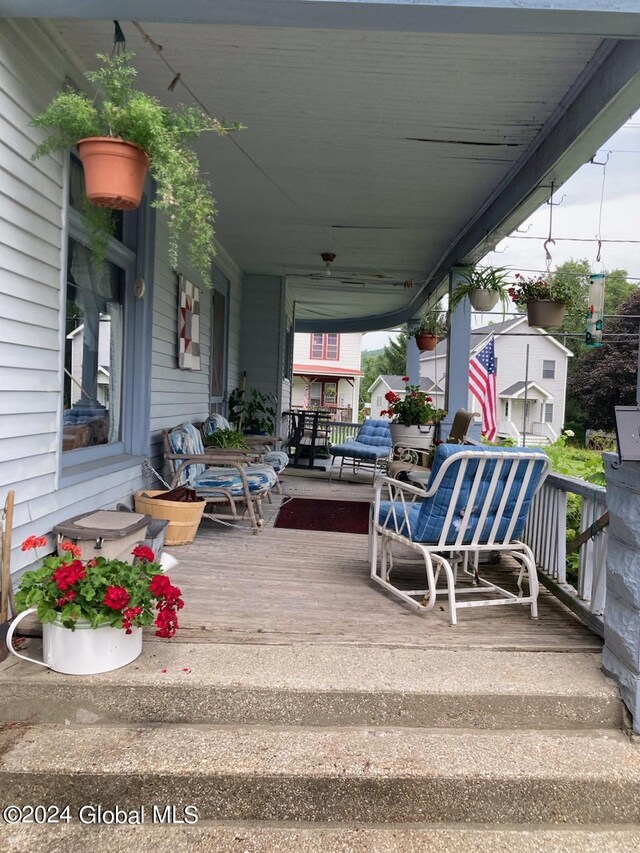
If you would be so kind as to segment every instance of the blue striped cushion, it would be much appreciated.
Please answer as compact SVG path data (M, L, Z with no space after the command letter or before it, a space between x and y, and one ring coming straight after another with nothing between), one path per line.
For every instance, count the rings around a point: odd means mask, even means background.
M429 488L446 460L467 451L479 456L506 452L540 456L540 463L536 462L518 517L512 538L517 539L522 535L531 503L548 457L540 448L525 448L476 447L442 444L436 450ZM412 535L415 542L434 543L438 541L448 511L460 465L454 462L448 468L435 494L422 502L420 511L412 523ZM458 496L451 526L447 534L446 541L449 545L455 541L460 519L466 509L470 491L478 464L472 460L469 464ZM474 510L462 544L469 544L474 536L478 520L487 497L496 462L490 462L484 469L480 486L474 502ZM500 542L504 538L523 483L528 462L522 461L518 466L505 508L504 514L496 535L496 541ZM510 466L504 466L487 517L479 538L479 543L487 542L509 475Z
M265 463L273 467L277 473L280 473L287 465L289 461L288 455L282 451L270 451L265 454L264 459Z
M191 422L186 422L170 431L168 435L169 443L174 454L199 455L205 454L201 434ZM199 463L193 463L185 467L181 473L180 484L190 483L190 481L204 472L205 466Z
M244 495L244 489L242 479L237 469L229 467L208 467L205 472L197 476L191 484L198 494L204 496L208 493L214 494L223 488L234 496L240 497ZM247 478L250 493L265 493L276 483L277 479L273 467L269 465L256 463L243 468Z

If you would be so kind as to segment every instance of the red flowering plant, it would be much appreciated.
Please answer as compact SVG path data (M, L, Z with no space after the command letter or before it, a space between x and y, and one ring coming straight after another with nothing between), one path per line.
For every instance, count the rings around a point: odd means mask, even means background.
M380 411L381 416L387 415L394 420L391 422L407 426L436 423L445 416L446 412L433 406L433 398L420 389L419 385L409 385L409 377L405 376L402 381L406 383L404 398L391 391L387 392L385 398L389 404L388 409Z
M515 283L507 288L507 292L512 301L519 306L525 307L528 302L533 301L548 300L558 302L568 306L573 304L576 297L575 288L565 278L560 276L551 279L540 277L526 277L519 273L515 273Z
M63 542L60 548L64 555L50 555L44 558L41 567L23 574L16 596L17 612L36 606L40 622L47 623L60 619L64 627L74 630L79 620L87 620L93 629L105 625L124 630L129 635L133 628L155 624L157 636L170 638L174 636L178 627L178 612L184 605L179 587L173 585L156 561L152 549L141 544L132 550L133 561L100 557L86 561L81 560L81 548L70 542ZM47 547L48 538L31 536L22 543L23 551Z

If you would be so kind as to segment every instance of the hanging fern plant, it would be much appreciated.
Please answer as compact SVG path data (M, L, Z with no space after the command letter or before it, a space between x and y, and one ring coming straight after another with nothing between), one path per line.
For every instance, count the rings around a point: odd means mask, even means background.
M169 229L168 253L171 265L178 269L180 244L184 240L188 247L188 260L207 284L211 285L211 267L215 253L213 221L217 210L208 181L201 177L199 160L191 144L204 132L212 131L223 136L242 127L236 123L226 126L199 108L181 105L174 109L166 107L156 98L134 88L137 71L130 63L133 53L125 52L115 56L97 55L103 66L84 75L99 93L93 99L86 94L67 89L57 94L47 109L32 121L33 126L48 129L49 135L36 149L33 159L57 152L64 152L81 140L96 137L116 138L138 146L150 157L149 170L155 181L157 191L153 206L166 213ZM102 213L86 215L92 251L97 262L103 261L109 237L113 235L113 218Z

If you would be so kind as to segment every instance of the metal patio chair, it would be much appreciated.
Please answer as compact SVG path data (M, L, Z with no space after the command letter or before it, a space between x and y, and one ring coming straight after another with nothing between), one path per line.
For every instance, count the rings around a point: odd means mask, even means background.
M386 469L386 464L390 456L392 448L392 441L389 421L385 419L367 419L363 424L355 438L341 444L332 445L329 450L332 458L329 479L331 483L334 463L337 457L341 457L339 480L341 479L345 459L351 460L354 475L363 466L371 466L373 471L372 478L375 479L376 470L380 467Z
M372 508L369 544L372 579L418 611L427 611L433 608L439 595L447 595L451 625L457 624L457 612L460 608L512 604L530 605L532 619L537 617L538 580L534 557L529 547L520 540L533 498L547 476L550 461L543 450L530 448L475 447L443 444L437 448L430 479L426 490L388 477L378 478ZM401 589L389 580L393 564L392 546L397 543L419 553L425 572L425 589ZM481 577L477 559L481 552L499 552L511 555L520 566L516 594ZM488 599L458 601L457 596L479 592L493 592L496 596ZM446 588L436 589L441 570L445 574ZM524 593L522 584L525 573L528 577L528 595ZM461 587L457 582L459 572L469 583Z
M206 511L206 515L214 520L239 519L238 504L245 507L254 533L258 532L264 523L262 501L277 484L277 476L272 466L254 461L250 454L241 451L214 449L210 452L205 450L200 432L193 424L186 422L171 430L163 431L165 458L173 474L170 486L187 485L195 491L198 497L213 505L228 505L231 515Z

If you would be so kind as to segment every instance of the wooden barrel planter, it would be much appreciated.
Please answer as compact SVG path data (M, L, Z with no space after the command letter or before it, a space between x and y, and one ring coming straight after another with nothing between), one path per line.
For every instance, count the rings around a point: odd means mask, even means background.
M168 520L169 524L167 529L165 541L166 546L188 544L194 540L206 505L206 501L186 502L153 499L167 490L142 490L135 493L135 507L137 512L142 512L154 518Z

